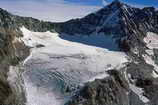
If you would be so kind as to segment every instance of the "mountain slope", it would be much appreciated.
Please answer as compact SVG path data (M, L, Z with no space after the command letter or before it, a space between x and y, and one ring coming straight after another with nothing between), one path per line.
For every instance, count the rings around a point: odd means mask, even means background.
M141 9L135 8L115 0L114 2L94 13L80 19L76 19L61 23L55 23L40 21L39 20L27 17L21 17L11 14L0 8L0 65L1 65L0 72L0 104L8 105L11 104L22 104L32 105L36 104L47 105L61 105L65 104L72 105L132 105L157 105L158 89L157 81L158 75L157 57L158 53L158 36L158 11L152 7L148 7Z
M103 33L108 35L108 34L112 35L117 38L118 38L120 45L120 46L123 50L128 51L131 49L137 50L136 49L138 48L135 47L144 47L143 39L146 35L146 33L151 31L152 32L158 33L157 26L158 28L157 16L158 18L158 11L152 7L142 8L144 9L135 8L120 2L116 0L109 5L102 9L85 17L81 19L73 20L71 20L62 24L61 25L60 31L63 32L70 34L90 34L97 31L98 33L103 32Z
M103 33L106 35L111 35L116 41L119 45L120 49L126 52L129 57L129 62L125 68L118 71L123 72L122 76L125 76L127 81L128 81L129 87L128 89L129 95L123 96L128 98L127 100L121 101L117 103L114 102L115 100L111 100L111 105L116 105L114 104L121 105L125 102L127 104L134 105L138 104L139 105L150 104L157 105L156 96L157 98L157 90L156 92L157 86L157 59L155 59L157 55L155 52L157 52L157 42L158 27L157 29L158 23L158 11L152 7L148 7L141 9L132 7L128 5L122 3L118 1L114 1L113 3L95 13L89 15L84 18L75 20L71 20L61 25L62 32L63 32L75 35L79 34L83 34L94 35L91 33ZM77 96L76 100L72 100L71 104L79 105L77 104L86 105L91 105L95 104L108 105L110 104L104 95L102 91L100 96L92 97L88 97L88 99L81 94L87 92L87 94L95 95L99 94L97 90L101 88L102 89L106 89L110 91L109 87L103 86L102 88L100 87L89 90L81 91ZM91 89L91 84L87 84L89 85L85 88ZM101 82L97 81L93 83L96 85ZM98 99L102 99L100 104ZM137 99L133 99L136 95ZM145 90L142 93L141 90ZM91 101L94 102L95 103L91 103ZM112 89L115 87L111 87ZM110 94L114 94L113 92ZM143 96L147 96L146 98ZM106 83L109 84L111 83ZM115 97L117 99L119 99Z

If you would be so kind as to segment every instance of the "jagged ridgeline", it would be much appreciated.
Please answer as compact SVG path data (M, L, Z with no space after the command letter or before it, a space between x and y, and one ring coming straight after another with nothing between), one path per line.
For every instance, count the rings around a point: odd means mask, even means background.
M8 72L11 66L15 66L19 65L19 73L20 75L21 66L18 64L22 61L29 55L29 48L18 38L24 36L19 28L24 27L32 31L39 32L51 31L52 32L65 33L70 35L74 35L78 34L91 36L93 32L98 34L102 33L106 35L111 35L116 41L120 49L128 54L131 61L123 70L118 71L112 70L109 74L111 76L104 80L98 80L91 83L86 84L84 88L79 91L80 92L72 101L68 102L71 105L134 105L147 105L139 100L138 96L135 98L136 94L132 92L128 95L124 93L131 91L130 90L130 84L125 80L125 76L122 72L126 70L136 82L137 85L145 90L145 95L150 99L152 104L148 104L151 105L157 105L158 103L156 100L158 96L157 91L158 87L157 85L157 80L149 75L152 71L155 71L154 65L148 64L145 61L143 54L147 54L146 50L149 49L144 40L148 32L152 32L158 35L158 12L155 8L151 7L147 7L142 9L129 6L116 0L107 6L94 13L88 15L83 18L79 19L73 19L69 21L60 23L47 22L36 19L29 17L22 17L14 15L0 8L0 105L9 105L24 104L26 100L24 91L21 85L13 87L7 82L8 76ZM157 65L157 57L158 53L157 49L153 49L153 54L152 58ZM123 101L125 96L130 96L126 99L127 100ZM84 103L80 104L82 100ZM106 94L107 91L110 94ZM89 97L87 100L87 96Z

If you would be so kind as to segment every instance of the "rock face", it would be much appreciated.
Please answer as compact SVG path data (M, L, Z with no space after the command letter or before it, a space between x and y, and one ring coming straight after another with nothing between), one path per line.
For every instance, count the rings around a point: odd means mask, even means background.
M130 105L129 102L128 98L128 94L127 93L129 89L128 84L125 80L125 79L120 73L115 70L108 71L111 76L105 79L101 80L95 80L95 81L91 83L87 83L83 89L79 92L79 94L74 97L75 99L69 102L68 105Z
M75 34L90 34L97 31L97 33L102 33L110 35L113 35L113 37L117 38L119 43L122 50L126 51L139 49L139 48L143 49L145 46L144 42L142 41L145 36L146 36L147 32L153 32L158 33L157 26L158 28L158 19L157 21L158 15L158 11L156 11L156 9L152 7L147 7L142 9L136 8L130 6L120 2L116 0L109 5L100 10L85 17L81 19L71 20L67 22L60 24L58 29L56 30L60 29L59 31L74 35ZM137 50L141 52L143 51L139 50Z
M144 87L146 92L147 92L148 89L149 94L151 91L155 91L156 93L156 86L153 85L152 80L148 79L143 79L138 80L136 84L134 85L139 86L139 87L134 87L136 86L132 85L132 82L127 81L126 76L125 78L122 70L122 75L120 71L119 72L115 70L111 70L107 72L111 75L110 76L104 79L100 80L96 80L93 82L85 84L85 86L73 97L72 98L66 105L157 105L156 100L152 99L154 103L150 103L148 99L145 97L146 95L145 93L140 94L141 90L142 91L140 87L141 87ZM151 88L152 86L153 90L148 88ZM143 94L145 94L145 96L143 96ZM153 97L158 97L156 96L155 96ZM148 94L147 96L149 97Z
M135 8L115 0L115 1L110 4L102 9L85 17L80 19L76 19L61 23L56 23L46 22L35 19L28 17L22 17L13 15L2 9L0 9L0 104L5 105L15 104L19 104L24 105L26 100L25 99L25 93L22 84L20 73L24 71L20 68L16 66L23 66L19 63L22 61L29 55L29 49L19 38L23 36L23 35L20 29L23 26L30 30L37 32L43 32L48 31L61 33L65 33L71 35L87 35L89 36L94 34L94 33L98 35L102 33L102 34L111 36L116 42L119 46L120 50L125 52L128 56L129 62L123 67L118 70L110 70L106 72L110 75L103 79L99 79L92 82L87 83L81 88L79 90L66 105L158 105L158 100L157 102L158 94L158 57L158 40L158 12L155 8L151 7L147 7L142 9L138 8ZM17 85L13 86L9 83L8 78L8 73L10 70L14 71L18 71L17 74L18 75L16 83ZM41 45L36 46L39 47L46 47ZM69 88L67 91L70 92Z
M72 98L72 100L68 103L66 104L71 105L147 105L145 104L144 104L134 92L130 90L130 87L125 78L124 75L119 72L115 70L110 70L109 73L111 76L105 79L99 80L95 80L95 81L91 83L87 83L84 88L80 90L79 94L78 94Z
M16 84L13 88L8 81L8 73L11 67L14 66L20 66L19 63L25 59L29 54L29 49L26 45L25 47L24 43L18 38L23 36L22 33L19 28L23 26L35 31L44 31L49 30L54 28L50 28L51 26L52 25L48 22L43 22L36 19L30 18L21 17L13 15L2 9L0 9L0 104L2 105L6 105L15 104L13 105L20 104L24 104L25 98L23 97L24 95L22 91L24 91L22 88L22 84L19 84L19 82L23 80L18 79L16 80L17 84L15 83L12 84ZM14 67L13 69L15 68L15 73L16 71L19 76L21 71L22 72L18 67Z

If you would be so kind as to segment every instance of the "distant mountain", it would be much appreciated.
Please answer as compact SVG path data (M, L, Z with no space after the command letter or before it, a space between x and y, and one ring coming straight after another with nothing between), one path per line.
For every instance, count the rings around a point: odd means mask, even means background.
M158 11L154 7L136 8L123 3L118 0L114 0L112 3L97 11L88 15L83 18L70 20L66 22L57 23L41 21L30 17L21 17L10 13L0 8L0 85L0 104L4 105L17 104L25 105L29 99L28 99L27 91L31 90L30 85L27 87L28 81L30 79L29 83L38 82L31 87L36 86L42 91L41 85L44 84L54 88L59 87L54 91L60 90L63 96L68 95L67 101L64 105L158 105L158 56ZM31 63L23 64L23 61L27 61L32 56ZM48 100L41 98L41 100L51 102L51 97L46 97ZM50 105L62 105L57 102ZM103 73L106 78L101 78ZM128 62L123 63L125 58ZM32 89L31 94L36 91ZM34 55L32 55L32 51L35 51ZM42 104L40 100L34 100L37 101ZM52 89L49 93L54 92ZM117 65L120 67L115 67ZM52 73L53 70L56 71ZM28 74L24 76L25 73ZM28 76L29 78L24 78ZM51 84L46 84L50 82ZM97 79L99 75L99 79Z
M116 0L107 6L94 13L88 15L83 18L74 20L71 20L62 24L61 25L60 31L63 32L70 34L90 34L96 31L98 32L96 33L101 33L101 32L107 35L112 35L122 41L119 41L120 45L123 49L124 50L128 50L132 49L136 47L138 48L140 47L144 47L144 43L142 42L142 38L146 36L146 33L150 31L153 32L158 33L158 29L157 31L158 25L157 19L158 17L158 11L153 7L148 7L141 9L132 7L123 3L119 1Z

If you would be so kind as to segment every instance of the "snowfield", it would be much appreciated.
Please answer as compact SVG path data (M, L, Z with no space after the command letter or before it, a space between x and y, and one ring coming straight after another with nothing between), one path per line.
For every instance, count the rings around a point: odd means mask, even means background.
M76 41L71 41L65 40L60 37L58 33L44 32L34 32L30 31L24 27L22 27L21 30L24 36L21 39L26 45L31 47L31 53L29 57L24 61L25 71L23 74L24 83L27 96L27 105L63 105L68 99L69 101L70 96L76 91L77 87L82 86L86 82L90 81L94 81L96 78L101 79L110 76L105 72L110 69L117 69L123 66L123 65L127 60L125 53L117 51L110 51L106 48L98 47L75 42ZM102 35L96 42L104 41L105 45L108 44L109 47L117 46L112 43L106 42L107 38L109 41L109 36ZM72 91L72 94L70 94L67 90ZM89 40L91 40L91 36L89 36ZM106 40L98 40L103 38ZM112 38L110 42L113 42Z

